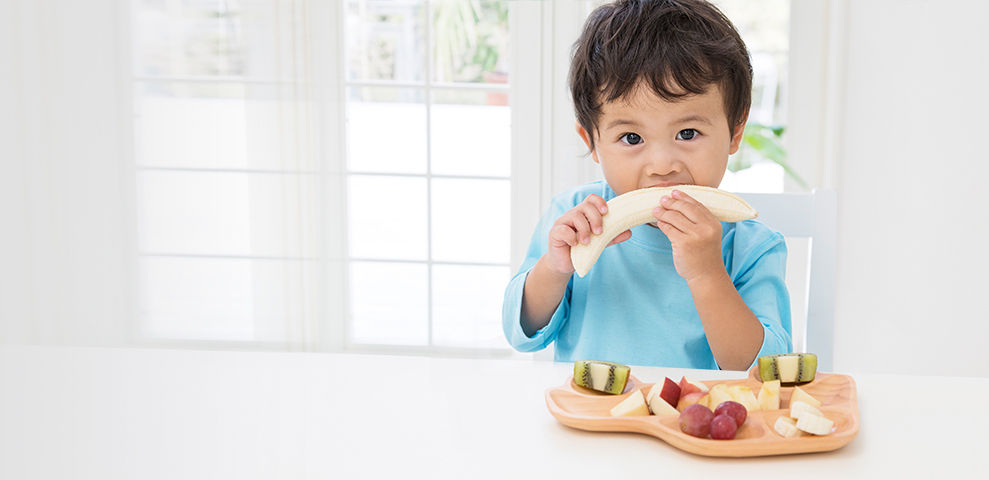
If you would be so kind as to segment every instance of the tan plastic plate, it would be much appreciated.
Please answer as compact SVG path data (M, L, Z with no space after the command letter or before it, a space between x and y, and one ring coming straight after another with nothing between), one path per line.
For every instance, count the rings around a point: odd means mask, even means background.
M820 411L835 424L831 435L818 436L806 435L794 438L784 438L772 430L777 418L788 413L789 400L794 387L782 386L780 396L782 409L769 411L751 411L733 440L718 440L697 438L680 432L677 415L655 416L611 417L610 409L624 399L635 389L647 394L653 383L642 383L632 375L622 395L610 395L577 386L571 377L563 386L548 389L545 394L546 403L551 414L562 424L582 430L595 431L641 433L659 438L675 447L698 455L721 457L748 457L831 451L845 446L856 437L859 427L856 386L851 376L818 372L814 381L799 387L822 402ZM754 367L747 379L703 381L709 388L720 383L731 385L747 385L757 394L762 384Z

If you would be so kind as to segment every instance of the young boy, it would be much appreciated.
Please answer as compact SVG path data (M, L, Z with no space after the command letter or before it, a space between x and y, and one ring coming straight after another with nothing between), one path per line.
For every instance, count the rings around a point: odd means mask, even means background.
M507 286L503 308L503 325L508 342L519 351L536 351L555 341L556 361L605 360L629 364L693 368L745 370L761 355L791 352L790 304L784 281L786 249L782 236L756 221L721 223L699 202L676 190L652 211L656 222L635 227L615 238L583 279L574 275L569 248L599 232L609 199L635 189L685 184L719 187L730 155L738 150L750 104L752 75L746 47L729 19L704 0L621 0L593 11L576 45L570 71L570 86L577 116L577 130L606 178L557 195L536 229L520 271Z

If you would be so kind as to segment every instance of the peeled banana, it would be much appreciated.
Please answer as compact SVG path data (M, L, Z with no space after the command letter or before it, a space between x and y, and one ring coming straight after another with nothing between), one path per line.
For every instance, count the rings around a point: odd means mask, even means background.
M588 244L579 244L571 248L571 259L576 273L581 277L586 275L610 241L626 230L655 220L651 211L659 205L661 198L672 194L673 190L680 190L707 207L718 220L724 222L736 222L756 218L758 212L738 196L715 188L693 185L678 185L667 187L654 187L635 190L618 196L608 201L608 212L602 218L602 233L592 236Z

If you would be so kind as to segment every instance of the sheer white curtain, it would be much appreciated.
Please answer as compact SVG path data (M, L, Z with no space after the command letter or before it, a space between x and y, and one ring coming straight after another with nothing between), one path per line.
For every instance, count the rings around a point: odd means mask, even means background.
M0 16L0 98L3 108L0 140L0 342L96 344L225 341L303 348L314 341L325 255L320 202L327 176L317 148L317 102L312 56L312 16L307 1L123 1L10 0Z
M134 112L136 184L138 319L135 339L140 342L231 342L305 348L314 338L321 252L319 233L320 164L315 150L315 106L308 1L195 2L134 0L131 5L134 29Z

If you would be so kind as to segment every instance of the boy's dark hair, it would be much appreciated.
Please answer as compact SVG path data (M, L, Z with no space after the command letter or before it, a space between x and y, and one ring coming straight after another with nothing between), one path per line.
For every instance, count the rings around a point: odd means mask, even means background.
M724 99L724 106L731 132L745 120L751 103L752 70L747 48L730 20L713 5L704 0L619 0L598 8L591 13L574 48L569 75L569 83L578 121L588 133L592 151L602 104L631 95L640 82L664 100L673 101L694 94L702 94L713 84L717 84Z

